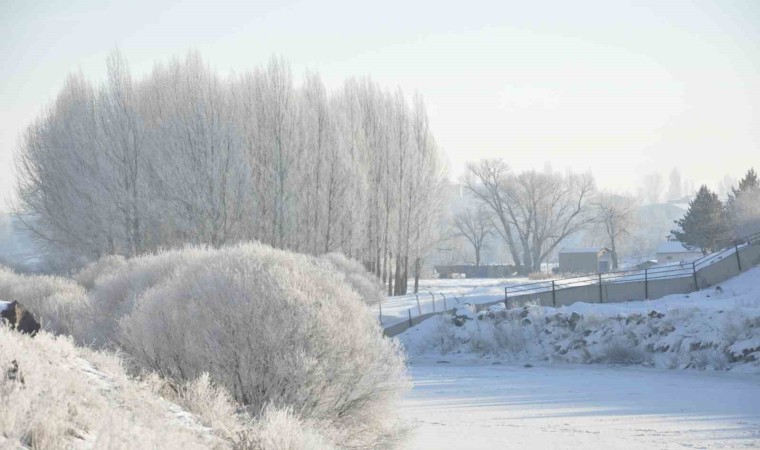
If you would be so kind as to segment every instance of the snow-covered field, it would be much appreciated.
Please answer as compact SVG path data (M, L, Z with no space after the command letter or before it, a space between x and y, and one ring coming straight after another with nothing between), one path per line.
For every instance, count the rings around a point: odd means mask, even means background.
M402 415L416 427L408 443L408 449L558 449L581 448L614 449L748 448L760 448L760 376L708 371L671 371L647 368L541 363L527 369L521 364L446 364L430 362L412 362L410 370L415 385L403 404Z

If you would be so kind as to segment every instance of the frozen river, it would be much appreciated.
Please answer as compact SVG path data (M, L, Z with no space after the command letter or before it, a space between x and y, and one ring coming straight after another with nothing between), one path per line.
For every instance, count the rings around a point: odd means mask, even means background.
M415 385L404 401L402 415L415 427L407 449L453 449L546 448L651 449L713 448L760 448L760 375L724 372L677 370L670 371L637 367L619 367L600 365L542 364L527 368L520 364L495 365L480 363L440 363L433 360L427 362L412 362L409 368Z

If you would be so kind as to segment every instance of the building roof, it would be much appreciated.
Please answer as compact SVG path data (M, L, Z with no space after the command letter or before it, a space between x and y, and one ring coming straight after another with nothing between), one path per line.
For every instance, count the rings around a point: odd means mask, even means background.
M690 250L684 246L681 242L677 241L668 241L660 244L657 250L657 253L702 253L697 250Z

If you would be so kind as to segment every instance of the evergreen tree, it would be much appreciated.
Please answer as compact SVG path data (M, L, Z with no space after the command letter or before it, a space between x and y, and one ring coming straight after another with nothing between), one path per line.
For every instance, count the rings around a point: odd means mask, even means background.
M731 237L731 228L726 213L725 207L716 194L703 185L699 190L694 200L690 202L687 212L683 218L675 222L680 229L671 231L674 236L688 248L698 248L705 254L713 252L729 241Z

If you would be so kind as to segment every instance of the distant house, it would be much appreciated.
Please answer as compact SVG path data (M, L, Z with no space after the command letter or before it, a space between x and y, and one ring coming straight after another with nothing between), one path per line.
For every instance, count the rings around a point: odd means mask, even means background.
M568 248L559 250L559 272L564 273L589 273L606 272L610 271L612 264L611 251L606 248L593 247L591 248Z
M656 254L656 258L659 264L665 264L673 262L688 261L696 259L704 255L699 251L687 249L680 241L669 240L659 245Z

